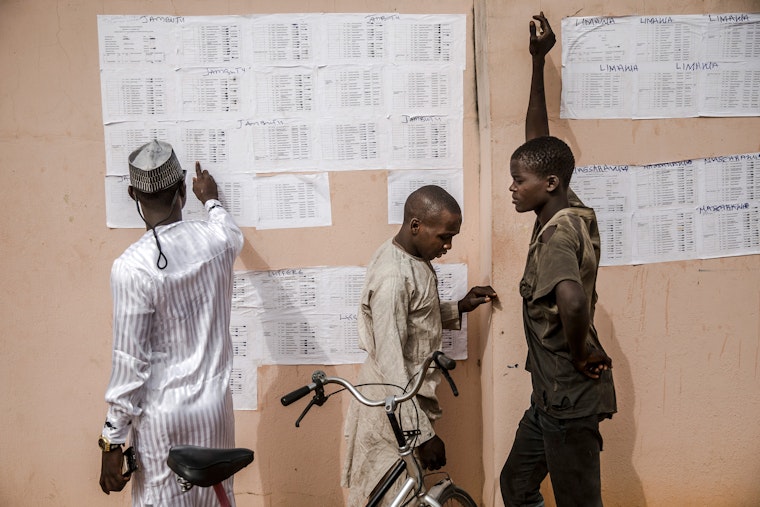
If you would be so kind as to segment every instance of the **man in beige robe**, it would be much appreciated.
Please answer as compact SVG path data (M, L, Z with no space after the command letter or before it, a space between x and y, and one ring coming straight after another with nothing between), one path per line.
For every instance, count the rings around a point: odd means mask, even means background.
M473 287L461 301L439 302L436 274L430 261L443 255L452 247L452 240L461 228L461 211L455 199L440 187L430 185L420 188L411 194L405 203L404 221L398 234L384 243L375 253L368 267L358 319L359 344L369 354L360 371L358 384L372 384L360 389L370 399L383 399L391 394L400 394L413 383L425 358L433 351L440 350L442 329L460 329L461 313L471 311L481 304L496 298L496 294L491 287ZM380 479L398 458L398 446L384 410L379 407L365 407L352 399L345 426L347 449L342 480L343 486L350 488L348 505L352 507L365 505L369 495ZM413 405L409 402L402 404L397 414L403 430L421 430L415 443L422 467L436 471L446 463L444 443L434 432L433 422L442 415L435 391L440 379L439 371L430 369ZM388 503L400 484L383 499Z

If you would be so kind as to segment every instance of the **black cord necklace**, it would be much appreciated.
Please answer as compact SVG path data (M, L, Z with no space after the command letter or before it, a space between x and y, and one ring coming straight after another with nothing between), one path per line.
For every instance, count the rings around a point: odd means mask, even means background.
M151 227L150 223L145 218L140 209L139 201L136 197L135 199L137 211L139 215L148 228L153 233L159 254L157 260L156 265L158 269L162 270L166 268L168 264L168 260L163 252L157 233L156 228L171 218L178 195L179 189L178 187L175 191L170 207L169 214L163 219Z

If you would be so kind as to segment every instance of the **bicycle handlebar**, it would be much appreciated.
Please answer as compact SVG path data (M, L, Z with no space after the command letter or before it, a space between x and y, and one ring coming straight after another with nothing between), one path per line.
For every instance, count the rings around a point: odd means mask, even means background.
M281 402L283 406L287 406L304 397L316 388L316 383L312 383L302 387L286 395L281 398Z
M327 384L337 384L342 386L346 389L362 404L370 407L385 406L387 400L371 400L362 395L352 383L342 377L327 377L324 372L317 370L312 376L313 382L284 395L281 399L282 406L287 406L306 396L311 392ZM414 397L420 389L424 380L426 371L433 362L439 367L451 386L454 394L459 395L448 371L454 369L456 365L455 361L439 351L434 351L425 360L419 371L419 375L412 389L404 394L392 396L396 403L402 403Z

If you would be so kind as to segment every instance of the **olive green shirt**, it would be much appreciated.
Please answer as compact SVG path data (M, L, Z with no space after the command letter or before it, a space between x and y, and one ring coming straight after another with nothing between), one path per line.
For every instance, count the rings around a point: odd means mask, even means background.
M531 374L533 387L532 400L536 407L553 417L565 419L595 415L610 415L616 411L616 399L611 370L603 371L599 379L588 378L574 368L558 309L554 290L558 283L567 280L575 281L582 286L587 298L590 324L586 341L588 348L603 349L593 323L595 305L597 298L595 287L599 260L599 235L594 210L586 207L571 193L571 207L560 210L542 227L534 228L523 278L520 283L520 292L523 299L523 319L528 348L526 368ZM546 242L542 241L541 235L552 227L555 231Z

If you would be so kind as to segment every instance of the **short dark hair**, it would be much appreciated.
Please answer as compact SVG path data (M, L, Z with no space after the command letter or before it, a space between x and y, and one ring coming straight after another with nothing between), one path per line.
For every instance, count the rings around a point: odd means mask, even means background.
M541 177L545 177L554 174L558 176L562 185L566 188L569 186L575 165L574 157L570 148L564 141L552 136L543 136L527 141L514 152L511 159L521 161L528 170Z
M437 219L443 210L456 215L461 215L461 209L455 198L440 186L434 185L427 185L419 188L410 194L405 203L404 208L404 222L407 223L413 218L417 218L425 222L431 219Z

